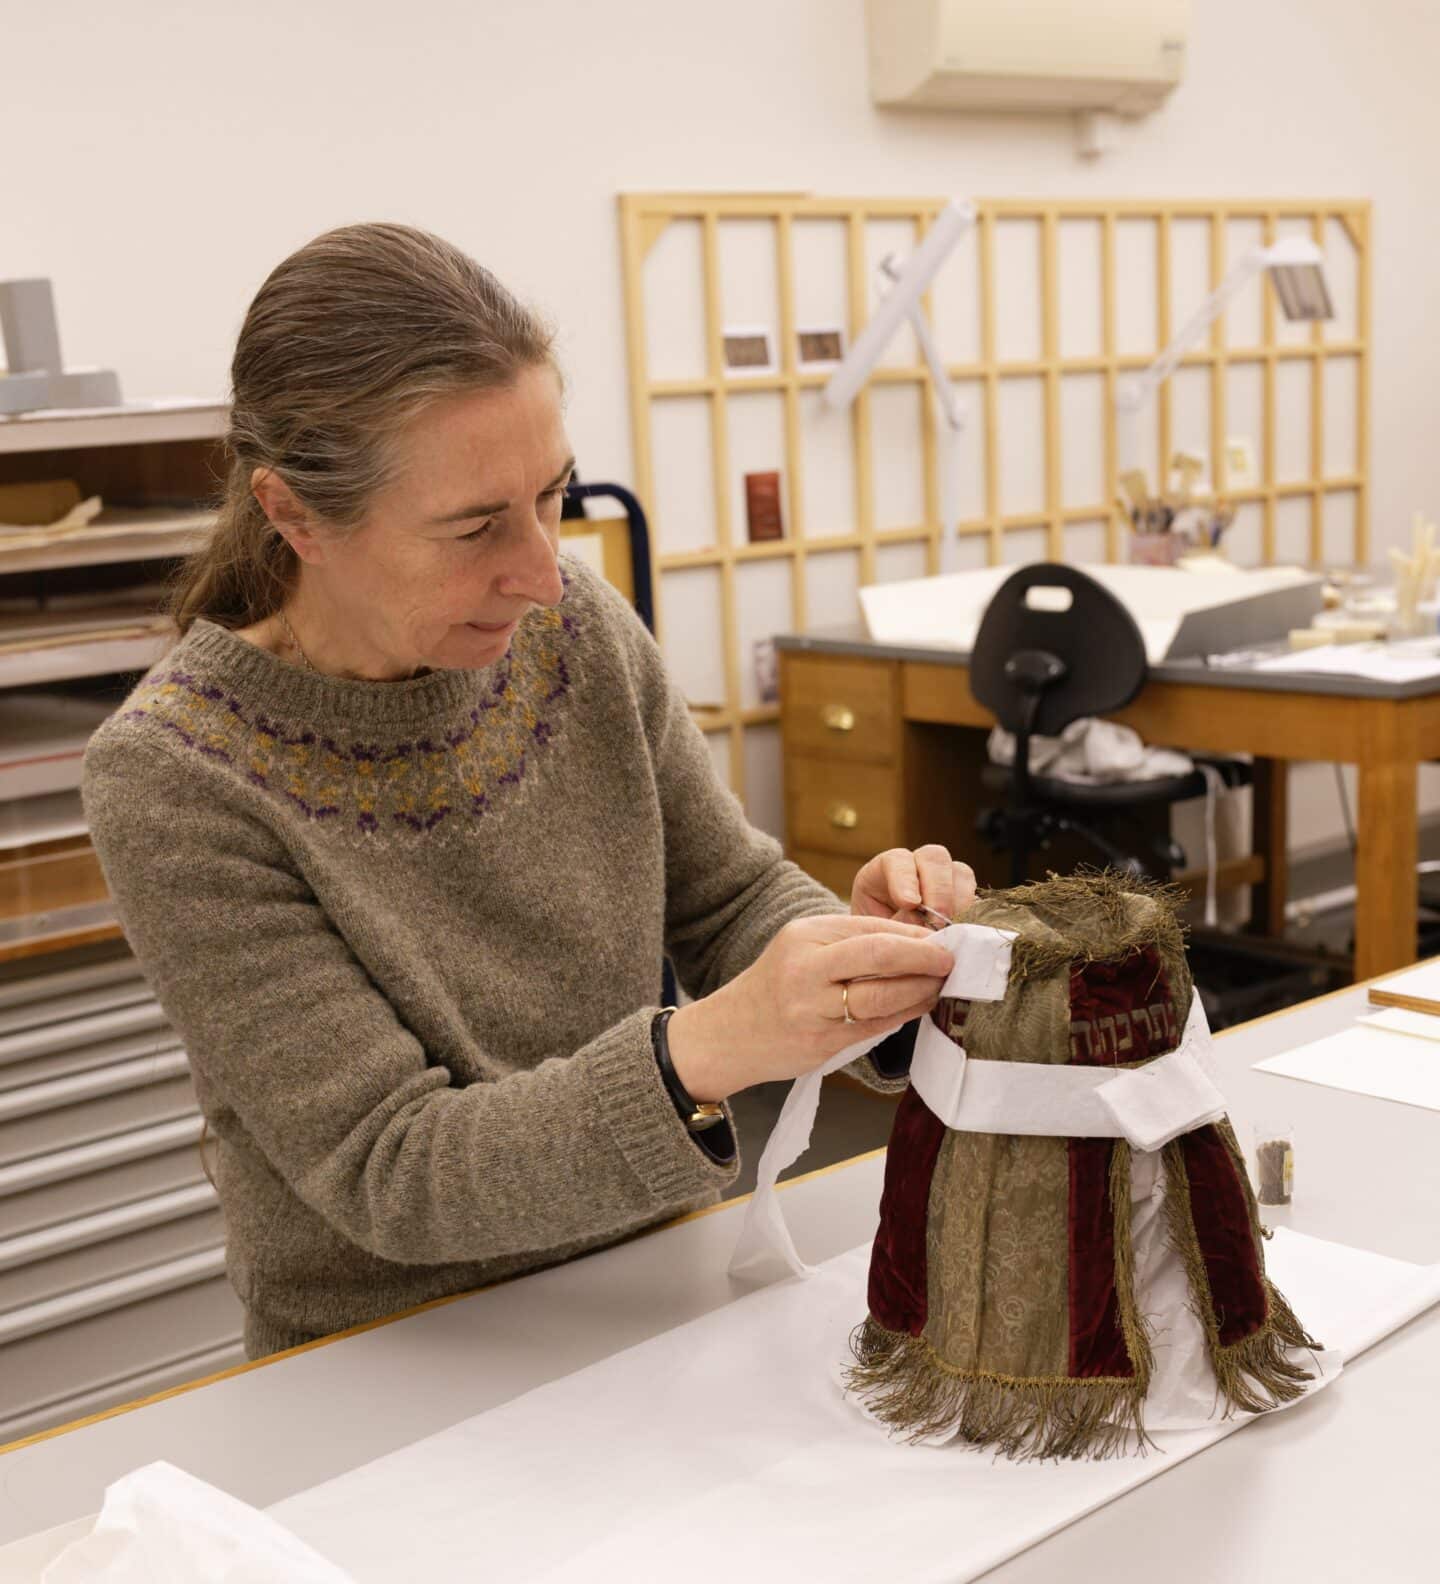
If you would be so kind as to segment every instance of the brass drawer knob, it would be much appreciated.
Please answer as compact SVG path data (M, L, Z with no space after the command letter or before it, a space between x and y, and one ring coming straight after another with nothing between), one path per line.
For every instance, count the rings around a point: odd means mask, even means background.
M840 733L850 732L854 729L856 722L854 711L846 705L833 703L824 707L821 713L823 723L828 729Z
M855 829L859 821L858 811L851 805L839 803L831 805L828 813L829 823L837 829L848 830Z

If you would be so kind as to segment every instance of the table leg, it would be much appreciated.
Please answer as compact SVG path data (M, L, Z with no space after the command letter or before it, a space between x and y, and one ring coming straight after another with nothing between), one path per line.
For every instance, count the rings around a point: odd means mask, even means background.
M1406 966L1415 961L1418 950L1418 859L1417 762L1407 759L1362 760L1358 768L1358 826L1355 975L1358 981Z
M1288 761L1257 757L1253 766L1252 805L1252 849L1264 859L1265 878L1251 889L1250 932L1274 939L1282 938L1285 930L1288 895Z

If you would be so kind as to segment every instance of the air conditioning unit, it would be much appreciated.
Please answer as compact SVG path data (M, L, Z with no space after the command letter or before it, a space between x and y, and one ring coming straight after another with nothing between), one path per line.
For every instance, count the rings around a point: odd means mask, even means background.
M871 95L878 105L918 109L1100 111L1132 115L1156 109L1183 76L1190 0L867 0Z

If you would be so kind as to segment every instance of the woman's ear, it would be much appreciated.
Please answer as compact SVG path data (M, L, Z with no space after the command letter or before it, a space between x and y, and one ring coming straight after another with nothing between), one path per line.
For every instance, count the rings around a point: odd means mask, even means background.
M256 467L252 472L250 482L251 491L269 521L302 559L313 559L316 537L309 513L283 478L270 468Z

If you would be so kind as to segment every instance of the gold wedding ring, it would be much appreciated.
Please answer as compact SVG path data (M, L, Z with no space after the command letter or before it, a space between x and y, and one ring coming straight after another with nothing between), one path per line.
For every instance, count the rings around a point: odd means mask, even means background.
M842 1001L844 1021L847 1025L854 1024L860 1021L851 1014L848 1001L849 982L842 982Z

